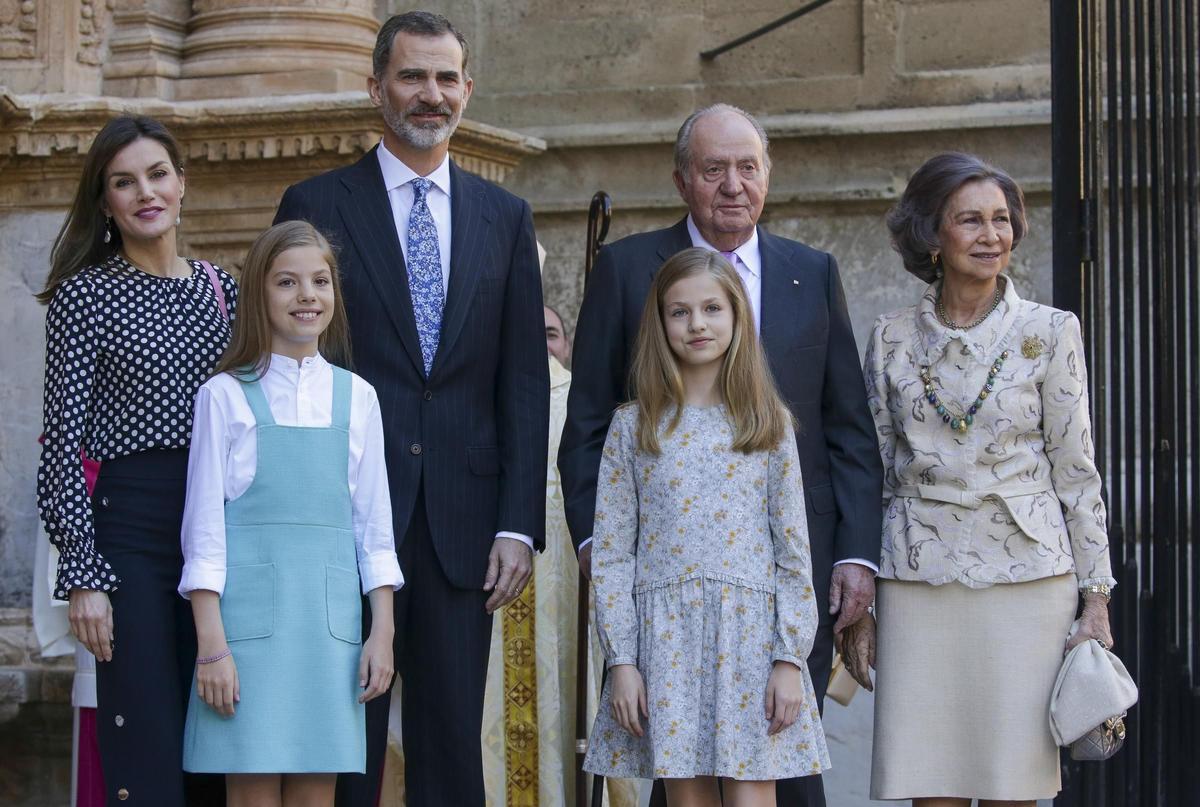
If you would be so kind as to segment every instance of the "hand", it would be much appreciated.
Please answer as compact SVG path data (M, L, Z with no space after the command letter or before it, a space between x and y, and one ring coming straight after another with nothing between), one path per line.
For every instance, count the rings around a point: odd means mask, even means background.
M364 690L358 697L358 703L364 703L386 693L391 686L394 672L393 637L390 632L373 630L361 649L359 669L359 687Z
M232 655L210 663L196 665L196 678L198 694L202 701L224 717L232 717L235 713L235 704L240 701L240 686L234 659Z
M867 609L875 600L875 575L870 569L858 563L848 562L834 566L831 578L829 614L838 614L838 618L834 626L834 633L839 633L847 627L859 621L867 613Z
M1070 637L1066 643L1064 652L1089 639L1095 639L1101 642L1110 650L1115 646L1109 623L1108 603L1101 595L1087 594L1084 598L1084 605L1082 613L1078 621L1078 628L1074 636Z
M868 612L865 617L836 635L834 639L836 649L854 680L867 691L874 691L869 670L875 666L876 627L875 617Z
M69 592L69 619L72 635L99 661L108 662L112 660L114 639L113 613L108 593L101 591L76 588Z
M578 550L578 560L580 571L586 580L591 581L591 565L592 543L590 542Z
M765 718L771 722L768 728L768 736L774 735L792 725L799 716L804 703L803 677L801 669L791 662L783 661L775 661L770 674L765 694L764 702Z
M609 672L612 677L611 706L613 715L619 725L633 735L639 738L645 736L640 717L648 717L647 697L642 675L634 664L623 664L610 667Z
M532 571L532 550L520 540L504 537L494 538L489 558L483 589L492 593L485 604L485 610L490 614L509 603L519 595L527 583Z

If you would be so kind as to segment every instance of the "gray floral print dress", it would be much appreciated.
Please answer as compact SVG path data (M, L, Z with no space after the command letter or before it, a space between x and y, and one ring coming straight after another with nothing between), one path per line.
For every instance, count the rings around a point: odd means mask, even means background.
M616 777L677 778L712 775L742 780L770 780L818 774L830 764L806 657L812 646L818 622L799 462L794 438L790 433L775 450L745 454L731 449L733 433L723 407L685 407L674 433L660 437L661 453L657 457L636 449L637 403L617 410L604 447L598 482L593 551L597 628L608 666L636 663L646 683L649 716L641 739L618 726L611 712L611 677L605 686L584 767L587 771ZM802 669L805 703L795 724L769 737L763 698L774 661L789 661Z

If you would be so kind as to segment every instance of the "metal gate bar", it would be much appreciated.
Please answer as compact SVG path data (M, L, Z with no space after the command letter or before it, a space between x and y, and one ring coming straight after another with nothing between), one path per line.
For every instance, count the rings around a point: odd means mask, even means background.
M1127 747L1108 764L1064 764L1065 789L1057 804L1144 807L1192 807L1200 802L1200 546L1200 324L1200 0L1052 0L1054 303L1081 315L1094 414L1094 439L1108 499L1113 565L1120 583L1113 601L1113 621L1119 651L1141 686L1142 700L1130 716Z

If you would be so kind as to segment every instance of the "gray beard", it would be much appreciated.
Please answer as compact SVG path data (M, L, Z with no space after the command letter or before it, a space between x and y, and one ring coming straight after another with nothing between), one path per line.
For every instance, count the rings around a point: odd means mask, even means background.
M462 112L461 108L456 114L452 114L445 124L433 128L421 127L408 122L401 113L385 105L382 109L382 116L387 126L403 141L415 148L425 150L431 149L443 143L449 139L456 129L461 120Z

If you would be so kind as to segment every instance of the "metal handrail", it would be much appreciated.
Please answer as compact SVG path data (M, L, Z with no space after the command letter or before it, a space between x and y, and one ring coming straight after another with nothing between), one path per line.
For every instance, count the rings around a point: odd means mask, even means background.
M833 1L831 0L814 0L804 6L744 35L716 48L700 52L701 60L709 61L726 52L762 36Z

